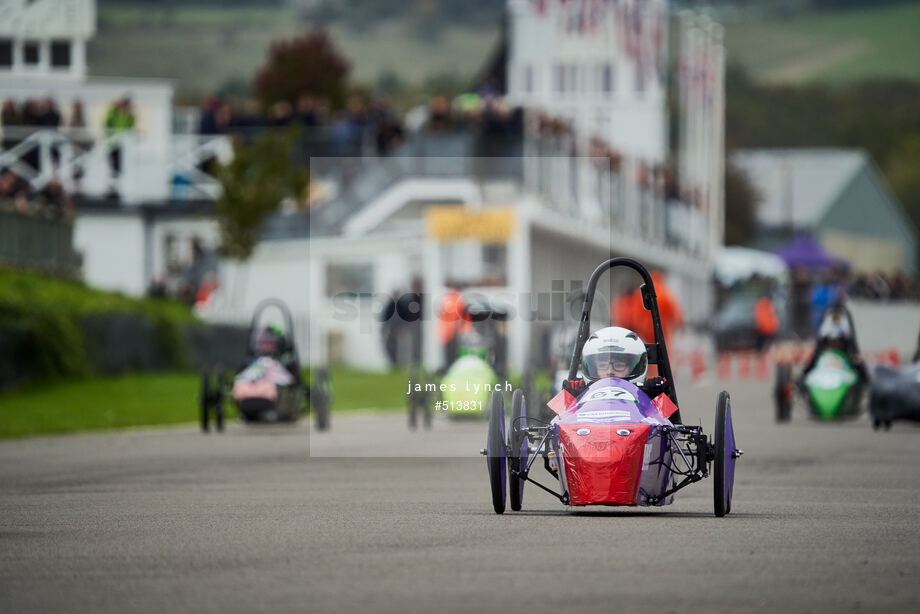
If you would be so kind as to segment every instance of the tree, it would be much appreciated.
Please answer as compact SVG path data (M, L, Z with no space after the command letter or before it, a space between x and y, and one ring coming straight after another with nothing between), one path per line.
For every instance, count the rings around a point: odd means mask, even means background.
M754 233L756 225L756 213L757 207L762 197L756 188L751 182L746 172L731 162L730 155L726 155L725 181L725 245L746 245Z
M344 105L347 89L347 78L351 65L335 47L326 30L316 29L289 40L279 41L271 44L266 64L259 70L254 81L254 90L266 107L283 99L294 105L302 94L309 94L319 98L326 98L335 109Z
M900 140L889 156L888 162L885 168L885 174L894 192L905 207L906 211L916 227L920 229L920 133L908 134Z
M249 258L258 240L264 217L277 209L283 200L292 198L299 203L305 202L309 180L309 171L293 162L293 147L297 140L298 133L295 129L288 132L265 130L249 144L239 140L234 142L234 157L229 163L219 165L216 174L223 190L215 205L221 238L220 254L233 259L244 260Z

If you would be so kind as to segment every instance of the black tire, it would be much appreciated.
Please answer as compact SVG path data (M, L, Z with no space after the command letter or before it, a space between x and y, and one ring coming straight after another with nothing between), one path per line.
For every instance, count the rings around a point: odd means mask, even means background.
M872 424L873 430L877 431L881 428L882 424L882 420L875 418L877 419L873 419Z
M777 367L775 388L774 392L776 409L776 422L780 423L789 421L791 417L792 394L795 392L790 388L789 384L791 380L791 369L789 365L780 365Z
M432 429L433 413L433 395L426 392L421 399L421 409L423 417L423 424L425 429ZM426 383L434 380L430 375L425 378Z
M227 374L219 372L217 376L215 396L216 428L219 433L224 432L225 420L225 413L224 409L225 397L225 392L229 386Z
M503 514L505 507L505 490L507 470L504 435L504 413L502 392L494 390L491 401L486 452L493 506L494 510L497 514Z
M327 371L323 368L316 370L316 377L314 381L311 381L311 409L315 414L315 429L322 431L328 430L330 426L330 413L331 397L330 386Z
M199 402L200 416L200 424L202 432L209 433L209 414L210 396L209 375L207 370L202 370L201 377Z
M526 426L527 421L525 397L522 389L518 389L513 392L511 419L508 437L509 443L508 447L509 453L509 468L508 487L511 511L520 511L522 507L523 488L525 481L517 476L515 472L525 470L528 458L522 455L521 449L526 443L526 434L519 429Z
M716 517L722 517L730 513L731 509L732 484L726 482L726 428L728 420L725 418L730 411L730 397L726 391L722 391L718 398L716 412L716 420L714 436L714 446L715 456L713 464L714 488L714 512ZM732 428L729 422L728 428Z
M419 393L412 391L408 396L407 401L408 421L408 425L411 430L415 430L417 427L417 396Z

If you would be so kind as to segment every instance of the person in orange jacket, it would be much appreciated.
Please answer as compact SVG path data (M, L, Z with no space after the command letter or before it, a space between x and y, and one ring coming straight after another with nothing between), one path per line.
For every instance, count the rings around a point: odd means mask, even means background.
M655 339L651 312L644 308L640 289L636 289L616 298L611 305L611 320L614 324L634 331L645 341L650 342ZM655 270L651 273L657 297L658 307L666 344L669 344L671 332L683 327L683 318L682 309L676 296L670 288L664 283L664 277L660 271Z
M449 287L442 299L439 307L437 332L439 341L445 350L445 362L443 367L444 371L450 366L457 354L459 334L468 330L471 324L461 293L455 288Z
M768 295L764 294L755 302L754 309L754 320L756 336L756 349L758 353L763 353L772 343L780 327L780 323L772 301Z

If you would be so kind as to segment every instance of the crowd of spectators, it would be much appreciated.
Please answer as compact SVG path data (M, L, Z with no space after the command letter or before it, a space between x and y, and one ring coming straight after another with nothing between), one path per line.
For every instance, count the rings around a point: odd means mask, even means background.
M21 214L41 214L53 217L62 217L71 215L73 208L72 200L59 179L55 175L38 190L10 167L0 167L0 200L5 208L12 208ZM58 130L62 128L62 116L56 100L52 97L28 99L21 103L9 98L3 102L0 123L3 130L2 146L5 151L14 148L29 136L32 131L44 128ZM33 147L19 155L19 162L29 167L39 173L42 166L41 153L39 147ZM70 117L69 127L85 127L81 101L74 102ZM60 162L60 150L53 146L50 150L51 163L55 169Z
M200 110L199 134L222 134L247 136L266 128L299 126L304 131L302 136L305 143L322 140L341 145L340 150L347 151L347 145L361 144L368 135L372 136L378 155L387 155L403 143L404 133L402 120L385 97L377 97L369 105L362 96L350 95L343 110L332 111L328 101L306 94L299 96L295 104L285 100L277 101L266 108L260 101L253 99L242 101L212 95L206 99Z
M28 215L39 214L55 218L70 217L73 212L73 203L71 197L56 178L52 178L42 188L37 190L9 169L1 169L0 174L0 207L11 208L20 213Z
M51 96L44 98L30 98L20 103L12 99L5 100L0 111L0 126L3 130L2 148L6 150L13 148L27 138L33 132L40 129L67 130L73 140L85 148L91 145L92 141L87 128L83 102L79 98L73 101L65 124L58 102ZM38 149L34 148L22 155L22 161L37 171L41 169ZM59 151L52 148L52 162L57 163Z
M920 280L916 276L912 276L902 271L888 274L880 271L872 274L862 274L854 276L849 284L848 291L849 297L882 301L920 301Z
M73 206L70 193L65 188L65 181L74 193L80 193L85 170L82 163L73 163L62 173L60 140L52 140L50 144L37 142L20 148L16 156L16 163L0 166L0 201L22 213L46 213L58 216L71 214ZM32 98L19 102L13 99L4 100L0 114L0 128L2 132L2 149L6 151L16 148L39 130L53 130L62 134L81 152L91 149L95 140L87 126L85 107L81 99L73 99L68 113L63 115L57 100L50 96L43 98ZM133 130L135 119L130 97L124 96L113 101L107 110L101 127L106 136ZM122 155L120 142L116 139L108 145L108 158L112 178L117 180L122 168ZM47 147L48 156L43 158L42 147ZM35 177L40 187L34 187Z
M523 129L523 113L521 109L509 107L504 98L486 87L479 91L461 94L452 99L442 95L432 97L427 104L415 108L404 116L394 108L387 96L375 96L369 100L358 94L349 96L342 110L333 110L327 99L304 94L294 102L282 100L266 106L256 99L241 100L214 95L208 97L201 106L198 130L200 134L223 134L248 136L265 128L299 126L303 129L303 140L308 146L321 141L333 145L329 153L349 152L347 144L371 144L376 154L382 156L391 154L404 143L409 132L423 131L429 134L438 134L465 131L484 137L479 143L499 143L508 139L519 139ZM499 155L503 152L493 152L487 147L483 147L475 154L480 156Z

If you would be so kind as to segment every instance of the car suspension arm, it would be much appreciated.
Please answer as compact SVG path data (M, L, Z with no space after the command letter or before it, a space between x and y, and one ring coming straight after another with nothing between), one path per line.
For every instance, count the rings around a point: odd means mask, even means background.
M558 499L564 504L568 505L568 499L567 495L562 495L543 485L531 478L526 473L522 473L515 470L511 470L512 474L533 484L550 494Z
M696 472L689 475L672 488L657 496L651 496L648 500L650 504L655 505L664 499L690 484L701 480L703 476L700 473Z

